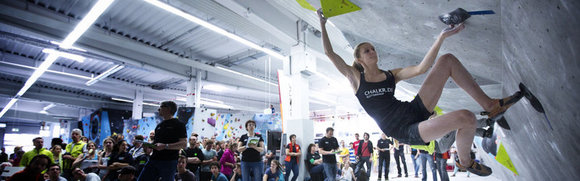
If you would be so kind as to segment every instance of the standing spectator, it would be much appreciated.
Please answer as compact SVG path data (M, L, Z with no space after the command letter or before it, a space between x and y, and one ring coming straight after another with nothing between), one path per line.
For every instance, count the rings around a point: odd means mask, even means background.
M54 163L58 165L59 165L59 169L61 169L59 173L59 174L62 173L62 148L60 144L56 144L52 146L50 150L53 156Z
M5 152L5 148L3 147L1 148L0 159L0 163L7 162L8 160L8 156Z
M155 130L151 130L149 133L148 142L151 143L154 141L155 134Z
M97 173L99 172L98 165L99 160L98 154L96 148L96 143L89 141L87 144L87 149L88 149L87 153L84 153L78 156L76 160L73 163L73 167L78 167L82 169L86 173Z
M52 138L51 141L51 148L55 146L56 145L60 145L62 149L63 140L60 138Z
M154 150L150 147L146 147L144 146L143 148L144 154L141 155L134 159L133 166L136 170L137 171L136 174L141 172L143 169L145 165L149 160L152 152Z
M153 145L154 143L154 150L149 162L146 164L139 177L138 181L149 180L157 180L160 176L163 181L174 180L179 153L179 151L187 146L187 134L184 123L181 122L177 119L173 118L173 116L177 110L177 105L171 101L166 101L161 103L160 107L158 110L159 114L164 120L160 123L159 123L155 129Z
M399 160L400 161L401 161L404 168L405 176L406 177L408 177L408 172L406 164L406 162L404 154L404 144L399 144L398 140L394 139L394 150L395 148L394 155L395 161L397 165L398 175L397 177L401 177L401 169Z
M349 157L349 147L346 147L345 144L344 140L342 140L338 143L340 144L340 148L339 148L341 151L339 155L339 161L342 168L343 163L344 164L348 164L348 161L350 159L346 159L347 161L347 162L343 162L343 157Z
M49 178L45 181L68 181L65 178L60 176L61 170L60 166L57 164L52 164L48 166L48 170L46 172Z
M117 179L120 181L133 181L135 179L136 169L134 167L130 166L125 166L118 171L118 175Z
M316 181L321 181L323 177L323 172L324 168L322 164L323 161L318 151L317 145L312 143L308 146L307 151L308 151L306 155L305 164L306 170L308 170L311 177L311 180Z
M427 168L426 170L427 162L428 162L431 169L431 171L433 175L433 180L436 181L437 181L437 177L436 168L433 158L433 155L430 155L427 151L421 150L419 150L420 154L421 164L423 176L422 174L422 181L426 181L427 179Z
M110 159L107 164L108 164L108 168L109 172L105 177L104 180L108 179L112 181L114 181L118 179L118 172L121 168L126 167L132 165L134 161L132 156L126 151L128 146L128 143L124 140L119 141L114 147L113 152Z
M223 154L226 147L225 146L223 141L217 141L215 145L216 148L217 146L217 148L213 150L216 150L217 154L217 159L218 161L222 159L221 158Z
M413 177L418 178L418 174L420 165L421 164L417 163L417 159L419 159L420 153L417 149L411 148L411 157L413 161L413 165L415 170L415 176Z
M382 138L377 141L377 147L379 152L378 165L378 178L380 181L383 170L383 165L384 167L384 172L385 180L389 179L388 175L390 166L390 149L389 145L390 145L394 144L388 139L387 138L386 134L382 133L381 137Z
M103 151L102 149L99 155L100 160L99 161L99 166L98 166L100 170L98 175L99 175L100 178L104 178L108 172L108 163L110 160L113 153L113 149L115 142L113 138L109 137L108 137L103 140Z
M244 181L248 181L252 180L257 181L261 180L261 176L263 175L263 165L261 159L261 154L264 150L264 141L261 135L254 132L256 125L255 120L248 120L245 124L246 129L248 133L241 136L238 143L238 151L241 152L242 157L241 161L242 175Z
M372 167L371 169L371 164L370 159L373 152L373 145L371 141L369 140L370 136L369 134L365 132L364 135L364 140L359 141L359 148L358 146L357 156L358 160L359 160L355 169L355 175L356 173L358 178L358 175L359 171L364 165L366 162L367 178L370 178Z
M214 161L210 163L211 176L211 180L214 181L229 181L223 173L220 173L220 167L219 163Z
M88 141L89 141L87 137L83 136L81 136L81 141L82 141L86 143L88 143Z
M237 164L236 162L235 167L233 170L233 173L231 178L230 181L242 181L241 170L241 166L238 162Z
M74 180L83 181L101 181L101 179L97 174L93 173L84 173L82 169L78 168L75 168L72 172L72 174L74 178ZM72 180L71 178L70 180Z
M36 147L32 150L24 153L20 162L20 166L23 167L27 166L30 162L32 158L38 155L45 155L49 157L50 159L50 164L54 163L53 156L52 152L49 151L44 148L43 147L43 138L39 137L37 137L33 139L33 145Z
M135 159L141 155L144 154L143 145L144 137L141 135L136 135L134 138L133 142L133 146L129 151L129 152L132 156Z
M186 169L187 163L187 157L182 155L180 155L178 160L177 171L175 178L175 180L182 181L195 181L196 179L195 175L189 170Z
M12 160L10 161L12 165L19 165L23 156L25 152L23 150L19 150L15 153L13 153L14 157L13 155L14 159L10 159Z
M200 166L201 162L204 158L203 151L199 148L199 144L197 140L198 139L197 135L192 135L189 139L189 147L185 149L185 153L187 158L187 169L193 173L198 177L200 176L198 170Z
M80 129L76 128L72 130L71 135L73 142L69 144L65 147L65 154L62 156L63 160L62 159L63 165L63 177L64 177L69 180L72 178L72 168L73 170L72 164L76 159L79 155L86 151L86 143L82 141L81 142L82 132Z
M15 146L13 150L13 153L9 155L9 162L11 162L13 166L14 165L19 165L21 157L20 156L19 158L17 153L20 151L22 151L22 146ZM17 159L17 163L16 161ZM14 164L15 163L17 164Z
M357 133L355 133L355 141L353 143L355 154L356 155L358 155L358 150L360 139L359 134Z
M296 181L297 178L299 174L299 158L301 155L301 151L300 147L296 142L296 136L297 135L293 134L288 138L290 138L290 142L286 147L285 153L286 151L285 167L286 167L284 179L285 181L289 181L288 179L291 171L293 172L293 176L291 181Z
M231 178L232 174L232 171L235 166L236 163L234 150L236 150L236 145L237 144L228 142L227 145L227 146L220 160L221 167L220 172L224 174L227 178Z
M449 177L447 172L446 169L447 163L447 159L449 159L449 151L448 151L444 153L439 153L435 152L437 170L438 170L441 180L442 181L449 181Z
M208 140L202 151L204 156L204 159L202 160L200 172L200 180L208 180L210 179L212 174L210 164L213 162L217 161L217 154L215 150L213 150L213 147L214 143L212 140Z
M352 143L349 143L350 148L349 149L349 163L351 166L352 167L356 167L356 158L354 146L354 143L350 142Z
M320 150L319 150L322 155L324 171L326 178L325 180L334 181L336 180L337 171L336 156L335 157L336 152L339 147L337 139L333 137L333 133L334 129L330 127L329 126L326 130L326 135L320 139L318 145L319 143Z
M43 174L40 173L45 170L50 163L51 162L51 158L45 155L40 154L35 156L30 160L30 164L27 165L24 170L18 172L13 175L6 181L40 181L44 180Z

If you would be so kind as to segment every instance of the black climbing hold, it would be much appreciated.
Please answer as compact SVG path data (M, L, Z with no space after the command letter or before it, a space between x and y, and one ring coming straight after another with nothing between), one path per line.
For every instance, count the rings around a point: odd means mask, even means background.
M543 107L540 102L529 90L523 83L520 83L519 86L521 92L523 93L524 97L529 100L533 108L537 111L541 113L545 113Z
M459 24L463 22L471 16L467 11L461 8L457 8L457 9L447 14L441 15L440 14L439 19L445 24L450 25L454 25Z
M511 130L511 129L505 118L505 117L502 116L499 120L496 121L500 127L501 127L507 130Z

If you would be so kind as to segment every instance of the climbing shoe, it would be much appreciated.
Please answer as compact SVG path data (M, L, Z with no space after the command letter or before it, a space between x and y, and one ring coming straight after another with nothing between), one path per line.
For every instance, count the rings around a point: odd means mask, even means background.
M524 95L519 91L517 92L511 96L501 99L498 100L499 104L497 105L489 112L483 111L485 112L481 112L481 115L486 115L491 119L495 121L502 117L506 110L521 99Z

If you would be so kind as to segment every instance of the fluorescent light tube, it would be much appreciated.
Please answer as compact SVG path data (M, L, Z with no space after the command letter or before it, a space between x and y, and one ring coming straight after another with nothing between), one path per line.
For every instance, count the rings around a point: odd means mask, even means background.
M217 68L231 73L239 75L245 77L259 81L270 84L271 85L276 86L278 85L271 82L261 79L245 74L232 70L218 66L214 66Z
M69 33L59 46L67 49L72 47L72 46L78 39L96 20L108 7L112 4L113 0L100 0L93 6L89 12L77 25L71 33ZM15 97L19 97L23 95L36 81L52 64L58 57L59 55L54 54L50 54L45 60L34 72L29 78L21 89ZM0 113L0 118L6 113L17 100L17 98L13 98L3 109Z
M99 16L101 16L106 9L112 4L114 0L99 0L91 9L88 13L79 23L69 35L61 42L60 47L68 49L73 47L72 46L78 39L83 34L88 30L88 28L92 26Z
M89 80L93 78L85 76L70 73L57 71L51 70L46 70L46 72L49 72L58 74L65 75L73 77L82 78L80 79L85 79ZM0 63L25 68L36 70L39 69L36 67L28 66L14 63L2 61L0 61Z
M119 98L115 98L113 97L110 99L117 101L132 103L134 102L131 100ZM157 107L161 105L157 104L144 102L141 104L146 105L153 106Z
M101 80L118 71L124 68L126 66L120 65L115 65L98 76L93 78L85 83L85 85L90 86Z
M268 54L281 60L287 60L287 57L276 52L270 49L263 47L245 39L239 36L229 32L221 28L210 23L185 12L174 7L159 1L155 0L144 0L153 5L170 12L176 15L184 18L192 22L200 25L222 35L239 42L245 45Z
M1 117L15 104L18 99L16 98L12 98L9 102L0 113L0 117Z
M73 60L80 62L84 62L84 61L86 58L82 56L68 53L59 51L58 50L50 49L48 49L46 48L41 51L44 53L51 54L55 54L62 57Z

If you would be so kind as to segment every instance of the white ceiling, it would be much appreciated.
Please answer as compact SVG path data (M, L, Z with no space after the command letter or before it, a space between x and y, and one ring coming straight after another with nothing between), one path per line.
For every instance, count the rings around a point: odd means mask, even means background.
M203 86L220 85L226 88L220 92L202 88L201 97L222 101L235 108L221 111L245 111L260 112L271 104L279 105L278 88L269 84L226 72L214 67L220 66L277 84L276 70L283 68L283 62L161 9L142 1L117 0L78 41L75 46L86 50L86 52L72 50L68 52L82 55L88 58L83 64L63 58L58 59L52 66L29 91L13 110L36 113L48 104L55 104L54 111L48 111L50 115L80 116L83 110L93 110L103 107L131 110L131 104L110 100L114 98L134 99L135 90L144 90L144 101L153 103L185 97L186 82L200 72ZM317 56L317 72L324 76L312 75L309 86L313 96L310 106L311 111L339 108L343 111L361 111L346 81L326 58L322 52L320 40L316 35L319 28L318 20L315 13L302 8L294 0L235 0L171 0L169 4L259 45L276 51L283 55L289 55L291 47L300 41ZM352 47L361 41L372 41L382 57L381 68L388 69L414 64L420 61L438 33L445 26L436 19L437 15L462 7L471 10L492 9L499 13L499 0L489 1L482 0L465 2L413 1L396 0L387 3L380 1L352 1L363 10L331 18L332 25L329 29L335 49L348 62L352 62ZM37 67L46 56L40 51L44 48L57 48L49 41L61 41L74 27L96 1L2 0L0 4L0 84L0 105L4 105L22 86L33 70L24 66ZM468 21L466 30L444 44L441 53L454 52L473 73L474 77L493 98L500 95L501 85L493 80L501 76L501 68L496 66L500 60L499 37L491 36L499 33L499 15L473 17ZM466 108L478 112L479 106L453 84L449 83L439 104L445 110ZM398 85L397 97L405 99L415 95L424 77L419 77ZM91 86L85 86L86 77L96 76L116 64L125 64L124 69ZM154 112L156 108L147 105L144 112ZM319 2L309 0L313 5L319 7Z

